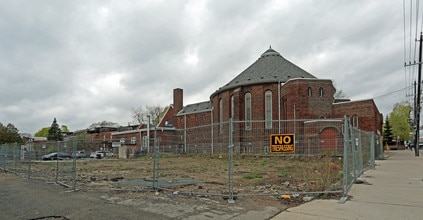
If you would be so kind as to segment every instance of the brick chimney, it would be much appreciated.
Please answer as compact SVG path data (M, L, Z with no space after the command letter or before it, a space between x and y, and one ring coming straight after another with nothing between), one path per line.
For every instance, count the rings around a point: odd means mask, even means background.
M173 104L175 112L176 113L180 111L183 107L183 90L180 88L175 88L173 91Z

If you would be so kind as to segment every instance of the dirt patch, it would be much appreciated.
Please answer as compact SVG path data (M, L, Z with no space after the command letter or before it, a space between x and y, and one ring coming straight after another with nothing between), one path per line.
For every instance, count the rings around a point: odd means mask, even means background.
M342 189L342 158L334 156L315 156L311 157L301 156L260 155L236 156L231 167L227 155L201 156L162 155L156 162L152 156L146 156L136 159L121 160L113 159L86 159L62 161L35 161L31 163L31 178L55 182L56 180L72 188L74 183L76 189L81 192L87 191L107 192L109 198L115 198L120 201L138 201L155 199L162 202L170 202L193 205L204 204L217 210L230 211L233 207L228 205L229 187L232 183L236 207L241 207L247 210L261 210L265 207L275 207L279 210L298 205L316 198L341 198L339 193L306 193L310 192L335 191ZM27 174L28 164L16 165L17 170ZM229 180L229 170L233 170L232 181Z

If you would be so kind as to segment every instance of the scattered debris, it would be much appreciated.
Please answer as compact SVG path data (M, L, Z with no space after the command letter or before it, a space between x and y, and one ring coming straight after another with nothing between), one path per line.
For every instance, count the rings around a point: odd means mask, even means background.
M111 181L116 182L125 178L123 177L119 176L121 177L115 177L110 179Z
M281 196L283 199L291 199L291 196L286 194Z
M361 178L357 178L355 182L355 184L359 184L372 185L372 184L367 181L366 180Z
M304 196L302 200L305 202L309 202L315 198L311 196L305 196L305 198Z

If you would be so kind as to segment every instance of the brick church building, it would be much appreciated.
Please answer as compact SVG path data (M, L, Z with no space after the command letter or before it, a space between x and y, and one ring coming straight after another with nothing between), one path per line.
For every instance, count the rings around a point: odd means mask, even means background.
M268 146L268 135L276 133L292 133L298 136L299 150L305 152L305 147L317 146L321 149L329 149L342 148L342 143L329 141L341 136L342 130L342 120L346 115L354 127L377 134L382 132L383 117L372 99L353 101L346 99L335 99L334 95L336 91L331 80L318 78L290 62L270 47L256 61L226 84L211 94L209 100L202 102L183 105L183 91L180 87L173 90L173 102L160 122L156 127L156 134L160 139L164 152L168 148L172 151L192 153L211 153L224 152L228 144L228 137L229 120L233 121L234 128L233 137L236 152L264 152ZM113 139L133 139L132 144L135 148L142 146L141 140L147 133L147 126L143 125L134 130L130 131L112 133ZM251 151L254 147L261 149ZM149 132L151 137L153 132Z

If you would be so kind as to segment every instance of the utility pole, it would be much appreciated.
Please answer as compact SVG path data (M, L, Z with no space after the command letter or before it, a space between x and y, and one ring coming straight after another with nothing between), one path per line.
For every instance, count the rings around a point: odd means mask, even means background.
M416 119L415 117L416 123L416 131L414 143L415 149L415 156L419 156L419 141L420 125L420 121L421 101L421 82L422 58L422 48L423 36L421 31L420 36L420 38L419 43L420 41L419 49L419 53L418 72L417 93L417 99L416 108L417 106L416 113Z

